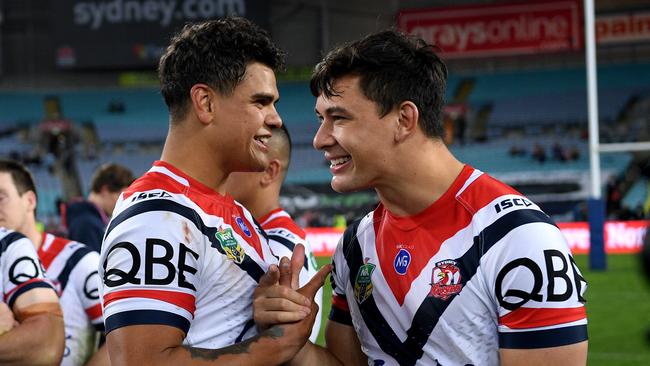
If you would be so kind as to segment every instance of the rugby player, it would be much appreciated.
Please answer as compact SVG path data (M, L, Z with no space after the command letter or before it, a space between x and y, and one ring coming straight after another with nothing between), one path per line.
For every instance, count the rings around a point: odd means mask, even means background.
M272 135L267 143L269 150L269 163L263 172L234 172L229 175L226 185L226 191L230 193L236 201L244 205L258 222L267 235L271 249L276 256L291 258L293 251L297 244L303 244L305 252L304 264L299 273L299 287L304 285L317 273L317 265L304 231L280 205L279 198L282 185L286 176L291 158L291 138L285 124L280 127L272 129ZM310 338L312 342L316 341L320 330L321 318L322 290L321 288L316 295L315 300L319 308Z
M8 229L4 227L11 219L4 203L8 200L10 194L0 187L0 288L3 300L0 304L0 316L3 326L0 330L0 364L21 366L34 365L59 365L64 351L64 323L56 292L46 278L35 250L30 240L20 233Z
M587 322L583 295L586 285L558 228L538 206L507 185L456 159L443 143L440 117L447 75L446 67L426 42L394 31L381 31L333 50L316 66L311 82L312 93L317 97L315 111L321 123L313 142L331 164L332 186L339 193L373 187L380 198L380 206L347 228L333 256L333 304L326 330L327 349L308 343L293 361L298 364L391 365L585 365L587 354ZM261 321L271 323L283 313L277 310L274 316L260 307L269 303L255 300L256 311L267 317ZM278 285L265 285L256 292L261 299L274 298Z
M99 263L99 254L83 244L55 236L49 233L41 233L37 228L35 211L38 203L36 188L32 175L26 167L18 162L7 160L0 160L0 189L8 194L3 204L11 216L5 226L26 235L33 244L49 279L55 286L63 312L65 329L65 350L61 365L68 366L89 364L94 365L108 365L110 361L104 345L96 353L98 341L103 338L103 324L101 304L98 293L99 283L98 269Z
M269 163L267 143L273 127L280 127L282 122L274 106L279 98L274 71L283 65L283 56L264 31L243 18L229 17L186 26L175 36L160 59L159 72L161 92L170 112L170 126L161 157L146 174L135 181L119 198L104 237L100 261L101 292L111 365L268 365L279 364L291 358L304 344L311 330L316 312L314 303L310 301L323 282L328 268L320 272L303 288L299 307L307 317L301 322L266 329L259 334L253 320L252 306L253 294L263 274L270 268L272 280L279 277L277 262L263 233L247 210L226 194L224 184L232 171L262 171ZM284 259L279 265L283 273L290 264Z

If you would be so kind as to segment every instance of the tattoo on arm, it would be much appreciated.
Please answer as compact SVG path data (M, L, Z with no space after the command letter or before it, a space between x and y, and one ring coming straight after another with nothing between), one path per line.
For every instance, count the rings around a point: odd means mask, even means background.
M215 360L220 357L218 356L227 355L248 353L251 345L264 338L278 339L284 335L284 329L278 326L274 326L259 334L259 335L242 342L220 349L209 349L184 346L182 347L188 350L193 360L194 359L198 358L206 360Z

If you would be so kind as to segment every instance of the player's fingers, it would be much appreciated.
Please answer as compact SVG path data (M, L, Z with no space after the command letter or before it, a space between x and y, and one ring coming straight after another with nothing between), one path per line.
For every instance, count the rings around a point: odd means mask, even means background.
M278 266L273 264L271 265L270 265L266 273L260 278L259 285L261 287L266 287L271 286L277 284L280 276Z
M303 267L305 259L305 247L301 244L297 244L293 250L290 264L291 268L291 286L294 290L299 288L299 281L300 273Z
M254 320L256 324L265 324L270 325L291 323L299 321L305 319L308 315L302 312L289 312L273 311L269 311L262 314L256 315Z
M256 311L265 312L271 311L286 312L304 313L305 316L311 312L311 307L306 305L302 303L299 304L285 298L261 298L255 300L254 306Z
M323 285L327 276L332 270L332 264L326 264L317 272L306 285L299 289L299 292L308 298L313 299L316 293Z
M289 258L285 257L282 257L280 261L279 267L280 269L280 276L279 281L280 285L288 287L291 287L291 264Z

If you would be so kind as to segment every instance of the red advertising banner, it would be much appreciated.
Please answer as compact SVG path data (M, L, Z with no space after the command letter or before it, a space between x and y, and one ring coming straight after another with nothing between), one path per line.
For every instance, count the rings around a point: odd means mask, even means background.
M582 25L581 0L558 0L541 2L528 1L521 3L477 5L435 8L401 10L398 16L398 26L401 31L419 36L429 43L434 44L442 50L442 56L446 58L457 58L477 56L486 56L532 54L561 51L578 50L582 48Z
M605 252L608 254L630 254L637 253L641 250L647 230L648 224L646 221L610 221L605 224L604 232L605 238ZM343 229L325 228L305 228L306 234L315 256L331 256L333 253L343 232ZM574 222L570 223L559 223L558 226L564 235L573 254L588 254L590 245L590 236L588 224L585 222Z
M629 42L644 41L650 40L650 12L639 12L637 13L630 13L598 16L596 19L596 36L598 44L613 44Z

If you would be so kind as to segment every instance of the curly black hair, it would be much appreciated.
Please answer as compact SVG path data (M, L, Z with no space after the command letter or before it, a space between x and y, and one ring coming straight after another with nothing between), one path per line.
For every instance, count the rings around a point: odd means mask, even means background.
M174 36L160 60L158 70L161 87L161 93L167 105L173 121L182 119L186 112L190 96L189 92L193 85L203 82L223 95L231 95L238 84L242 81L248 64L252 62L259 62L276 71L284 68L284 54L271 40L268 33L245 18L231 16L220 19L185 25L183 29Z
M394 30L386 30L369 35L361 39L338 47L328 53L321 62L317 64L312 75L310 86L312 94L317 97L322 93L329 98L338 94L332 84L339 78L350 75L360 76L360 87L366 97L378 105L382 117L404 101L412 101L419 110L419 125L426 135L433 138L442 138L444 132L441 120L441 115L447 79L447 68L431 46L421 39L407 35Z

